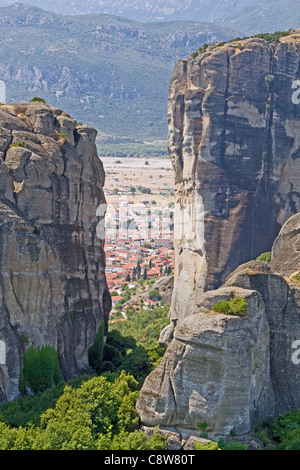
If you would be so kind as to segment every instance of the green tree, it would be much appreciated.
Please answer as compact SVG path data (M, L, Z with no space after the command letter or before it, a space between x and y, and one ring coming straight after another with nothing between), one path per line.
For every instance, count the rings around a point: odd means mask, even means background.
M36 348L30 345L24 356L24 363L20 383L21 381L21 389L24 389L26 385L35 393L43 391L59 383L62 379L62 377L59 365L57 352L54 347L48 346L44 346Z
M46 103L45 99L39 97L35 97L30 101L33 102L37 102Z
M88 352L88 356L89 364L98 374L101 369L101 364L103 359L104 339L104 321L103 319L99 327L92 346L91 347Z
M152 289L149 293L149 298L154 301L158 301L161 300L161 295L160 297L159 289L157 288Z

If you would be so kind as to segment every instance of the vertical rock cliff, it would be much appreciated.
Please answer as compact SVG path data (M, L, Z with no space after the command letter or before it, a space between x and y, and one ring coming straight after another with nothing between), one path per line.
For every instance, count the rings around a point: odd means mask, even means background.
M193 310L195 291L214 289L222 284L228 274L240 264L255 258L261 253L269 250L282 225L288 218L299 210L300 204L299 158L300 154L300 101L299 97L300 77L299 61L300 45L300 34L298 30L274 43L269 43L263 39L254 38L230 43L217 47L213 46L195 58L180 61L175 68L170 85L168 111L169 135L169 151L173 164L176 182L175 248L176 252L175 288L170 316L174 320L181 320Z
M54 346L58 352L60 366L65 379L74 376L88 365L87 353L102 319L107 324L110 307L110 298L106 283L103 241L97 238L97 226L101 219L97 214L97 208L106 203L103 191L104 171L95 146L96 130L89 126L78 125L75 120L59 109L38 102L0 106L0 336L1 349L0 360L0 399L9 400L18 394L18 380L26 345L31 344L35 347L46 345ZM102 218L105 211L98 211Z
M299 263L300 201L300 29L272 44L262 39L250 39L208 48L207 52L178 63L171 80L169 99L169 151L173 164L176 182L175 248L175 282L170 315L172 325L161 335L169 344L162 362L147 378L141 390L137 404L142 423L147 426L157 425L186 434L195 433L200 422L208 422L208 432L210 437L250 432L255 422L300 407L300 267ZM248 304L245 315L214 312L217 302L241 297ZM254 260L260 253L273 250L270 264Z

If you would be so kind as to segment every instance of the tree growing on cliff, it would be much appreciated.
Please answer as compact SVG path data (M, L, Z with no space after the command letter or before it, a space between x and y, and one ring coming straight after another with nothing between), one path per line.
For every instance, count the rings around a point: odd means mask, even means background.
M46 104L46 103L45 99L39 97L35 97L29 102L38 102Z
M25 391L27 385L35 393L41 392L59 383L62 379L62 377L59 365L57 352L54 347L49 346L45 346L35 349L33 346L29 347L24 356L24 365L20 377L20 387L21 391Z
M88 355L89 365L98 373L100 373L101 369L101 365L103 360L104 338L104 321L103 319L99 327L93 344L90 349L89 348Z

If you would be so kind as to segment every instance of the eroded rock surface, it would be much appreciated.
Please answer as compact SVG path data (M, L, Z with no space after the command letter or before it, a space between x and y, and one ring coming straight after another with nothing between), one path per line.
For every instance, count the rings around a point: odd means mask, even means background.
M187 317L175 328L174 337L167 350L161 364L154 370L146 380L138 400L138 409L143 423L147 425L158 425L170 427L187 434L193 433L198 428L197 424L207 420L209 424L209 431L216 435L230 434L231 429L241 433L248 431L254 417L260 419L272 414L274 409L274 397L270 382L269 353L269 331L265 316L263 301L259 293L251 290L235 289L236 295L244 296L248 302L249 308L247 318L241 318L215 313L205 313L205 309ZM228 300L232 294L232 288L222 288L205 300L206 306L216 303L216 298Z
M26 346L31 343L36 347L43 345L51 345L57 349L61 368L65 379L77 374L88 365L87 353L102 319L107 324L110 307L110 299L105 277L105 262L103 241L97 237L97 226L104 214L104 210L97 213L97 208L106 203L102 188L104 184L104 171L95 146L96 130L89 126L79 126L73 118L58 109L39 102L0 106L0 337L5 345L5 356L0 365L0 381L1 399L9 400L17 395L19 374Z
M300 210L300 30L296 30L274 44L255 38L212 47L195 58L180 61L174 70L169 93L169 150L175 174L176 199L175 218L175 275L169 326L161 333L161 340L169 344L162 362L147 378L140 393L137 406L143 424L151 427L156 425L188 435L195 434L199 423L207 422L209 436L227 435L232 431L238 434L250 433L254 422L300 407L300 372L298 343L300 339L300 262L299 254ZM214 313L213 308L216 303L233 297L244 297L249 305L245 317ZM270 264L255 260L259 254L273 250Z
M160 365L147 377L138 400L138 408L143 424L150 426L159 424L163 427L176 430L184 434L191 434L198 428L197 424L205 421L209 424L208 431L210 436L228 435L232 431L241 434L249 432L257 421L300 407L300 374L299 365L292 360L294 340L300 339L300 291L295 284L289 285L283 277L273 272L265 262L254 261L242 265L228 277L224 286L216 290L202 294L197 298L195 311L176 326L173 338ZM244 317L226 315L213 312L214 305L221 300L228 300L233 297L244 297L248 305L248 311Z
M171 311L171 319L180 321L194 310L195 304L195 292L216 289L236 267L271 249L272 244L284 222L300 209L300 175L299 171L300 141L299 59L300 47L300 32L296 29L291 35L281 38L278 43L270 44L262 39L254 38L210 48L206 53L179 62L175 68L170 85L168 111L169 135L168 146L174 169L176 182L175 246L176 253L175 286Z

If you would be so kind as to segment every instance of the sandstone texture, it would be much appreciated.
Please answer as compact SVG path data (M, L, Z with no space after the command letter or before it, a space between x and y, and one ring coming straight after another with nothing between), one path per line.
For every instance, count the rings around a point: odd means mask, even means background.
M272 249L272 256L270 264L273 269L274 270L281 273L285 276L291 279L291 281L297 282L294 276L300 275L300 213L297 213L286 222L281 229L279 234L275 240Z
M180 321L194 310L195 292L216 289L236 267L271 249L272 244L281 227L300 207L300 173L299 168L300 146L300 77L299 73L300 29L274 43L269 43L263 39L253 38L210 47L206 52L179 62L174 70L169 89L168 120L169 129L168 146L173 165L176 183L175 242L176 259L175 274L175 286L171 311L171 320Z
M143 424L150 426L158 425L188 435L195 433L198 423L207 422L209 437L225 436L232 432L243 434L251 431L256 422L300 407L300 365L292 360L294 340L300 340L300 289L272 270L265 262L254 261L242 265L228 277L225 284L217 290L204 293L197 298L195 311L176 326L170 343L161 364L147 377L139 397L137 406ZM247 302L247 314L243 317L221 314L213 311L214 304L222 300L228 300L233 297L244 297Z
M256 422L300 407L300 215L299 211L300 179L300 29L272 44L262 39L249 39L211 48L194 58L180 61L174 70L169 93L169 151L173 164L176 182L175 237L175 275L169 326L161 332L161 338L168 346L162 362L147 378L140 393L137 406L143 426L156 426L188 436L200 433L198 424L207 421L208 438L228 435L232 432L241 435L249 434ZM248 310L245 315L228 315L214 311L216 303L236 297L245 298ZM255 260L257 256L269 250L272 254L270 263Z
M107 324L110 307L110 299L105 277L105 260L103 242L97 235L97 228L104 216L105 199L103 191L104 171L95 146L96 130L89 126L82 126L63 111L39 102L0 106L0 332L0 342L4 352L0 356L0 400L10 400L18 394L18 379L26 347L31 344L35 347L46 345L54 346L58 352L61 370L65 379L74 376L88 365L87 353L102 319Z

